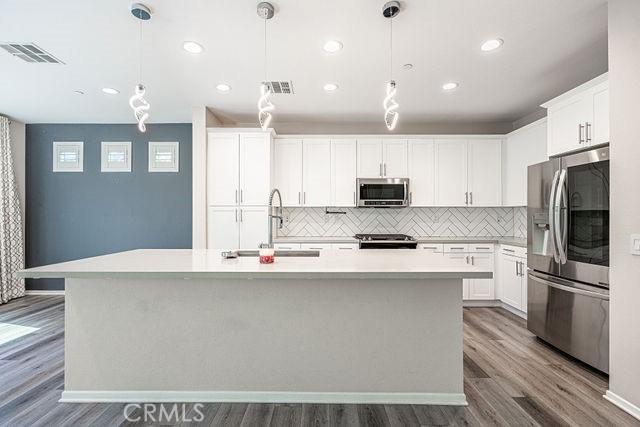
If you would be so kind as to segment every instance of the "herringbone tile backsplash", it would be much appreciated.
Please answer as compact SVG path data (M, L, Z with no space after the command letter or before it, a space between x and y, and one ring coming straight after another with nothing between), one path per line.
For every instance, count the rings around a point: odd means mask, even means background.
M526 208L519 207L515 208L508 207L504 208L414 208L392 209L359 209L353 208L329 209L333 211L347 212L343 214L325 214L325 208L286 208L284 228L277 231L279 236L288 237L341 237L352 236L357 233L400 233L420 237L432 236L443 237L480 237L485 236L526 237Z

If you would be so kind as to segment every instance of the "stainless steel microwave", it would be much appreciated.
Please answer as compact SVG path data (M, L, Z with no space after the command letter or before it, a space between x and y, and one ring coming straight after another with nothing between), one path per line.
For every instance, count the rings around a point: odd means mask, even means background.
M409 178L359 178L356 180L357 190L357 207L368 207L372 208L379 207L393 207L397 208L409 206Z

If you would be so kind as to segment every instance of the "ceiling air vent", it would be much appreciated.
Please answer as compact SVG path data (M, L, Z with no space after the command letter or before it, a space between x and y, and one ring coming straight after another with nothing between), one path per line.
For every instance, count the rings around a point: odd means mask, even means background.
M64 63L33 43L26 44L8 43L0 43L0 47L14 56L19 58L26 62L33 63L49 63L64 64Z
M288 81L272 81L270 82L266 82L266 84L270 85L274 94L294 94L292 82Z

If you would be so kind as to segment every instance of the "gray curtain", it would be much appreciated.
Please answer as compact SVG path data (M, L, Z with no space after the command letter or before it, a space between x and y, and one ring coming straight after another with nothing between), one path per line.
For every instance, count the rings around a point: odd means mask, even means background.
M13 160L10 136L10 121L5 117L0 116L0 304L5 303L12 299L26 295L24 281L15 277L15 273L24 267L24 249L22 219L18 191L13 166Z

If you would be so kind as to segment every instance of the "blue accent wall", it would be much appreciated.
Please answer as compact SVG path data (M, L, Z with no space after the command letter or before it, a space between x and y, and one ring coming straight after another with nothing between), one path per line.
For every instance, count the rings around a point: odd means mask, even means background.
M26 129L26 267L32 267L140 248L192 248L192 124L152 124L147 126L147 133L141 134L134 125L112 124L27 124ZM84 141L84 172L78 173L52 173L53 141ZM148 141L179 141L179 173L148 173ZM132 172L114 173L101 173L101 141L132 141ZM27 289L54 290L64 289L63 279L32 279L27 281Z

